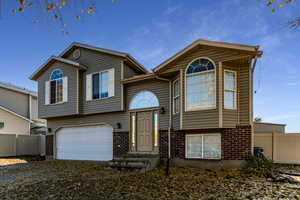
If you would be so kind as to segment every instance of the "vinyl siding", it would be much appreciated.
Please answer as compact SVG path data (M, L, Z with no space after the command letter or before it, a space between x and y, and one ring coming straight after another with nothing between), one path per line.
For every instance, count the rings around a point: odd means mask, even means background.
M38 79L38 96L39 118L44 119L48 118L53 117L65 116L78 114L78 106L78 101L77 78L77 69L69 65L59 62L54 62ZM64 75L68 77L68 102L65 102L61 104L47 105L45 105L45 81L49 81L51 74L54 69L61 69Z
M129 103L135 95L142 91L148 90L156 94L159 100L160 106L165 108L165 114L160 114L160 130L168 130L169 116L169 83L164 81L156 80L152 81L144 81L143 83L126 85L125 89L125 93L127 97L126 100L126 110L128 111L123 112L115 112L99 114L87 115L50 119L47 121L48 127L54 131L58 128L65 126L74 126L101 123L105 123L110 125L114 128L114 132L129 132L129 119L130 113L128 110ZM117 123L121 123L121 127L119 130L117 127Z
M30 135L30 132L29 128L30 122L19 117L13 114L8 112L1 109L0 110L0 122L4 122L4 127L0 129L0 134L11 134L26 135Z
M0 88L0 105L14 112L27 118L29 118L29 95L18 92L3 88Z
M81 72L82 81L81 85L82 93L82 97L80 102L80 106L81 114L92 114L110 112L121 111L121 67L122 59L118 57L90 50L84 49L80 49L81 53L80 58L76 61L88 67L88 71ZM115 68L115 96L106 99L86 101L86 75L91 73L98 72L105 70L112 69L110 68ZM66 58L73 59L72 54Z
M38 118L38 98L34 97L31 97L31 116L32 120L37 120Z
M169 106L169 82L165 81L157 80L147 80L149 81L138 82L140 83L131 84L126 87L126 97L127 95L126 105L127 109L128 109L130 102L136 94L137 94L142 91L150 91L154 93L157 97L159 101L160 107L164 107L165 108L165 112L164 114L160 114L160 122L159 124L160 130L167 130L169 125L169 111L170 113Z
M124 112L115 112L113 113L109 113L92 115L80 116L69 117L59 118L55 118L47 120L47 124L48 128L51 128L53 133L56 129L66 126L75 126L92 124L96 124L103 123L111 125L114 129L114 132L126 132L130 129L128 128L129 124L129 117L128 113ZM116 124L121 122L121 129L118 129Z
M129 64L124 63L124 79L129 78L140 74L142 74L138 72L128 65Z
M202 46L194 49L170 63L161 73L164 74L172 73L178 71L183 70L183 87L182 94L185 95L185 71L188 65L194 60L201 57L205 57L210 59L215 62L216 72L216 108L212 109L195 111L185 111L185 96L183 96L182 109L183 109L182 118L182 129L192 129L215 128L219 128L219 112L218 110L219 106L223 107L223 97L222 97L221 106L219 102L219 81L223 81L223 74L222 75L222 80L219 80L219 63L234 59L244 58L245 60L249 60L246 56L248 55L241 51L231 50L220 48L208 47ZM223 127L234 127L238 124L238 120L243 125L249 124L249 93L250 95L249 86L249 73L246 71L249 71L249 65L245 65L245 62L237 64L228 66L227 67L235 70L239 70L238 76L239 78L238 82L239 98L239 110L223 110ZM179 120L174 116L173 122L174 124ZM177 129L176 125L173 126ZM221 73L225 70L223 69ZM221 90L223 93L223 88Z

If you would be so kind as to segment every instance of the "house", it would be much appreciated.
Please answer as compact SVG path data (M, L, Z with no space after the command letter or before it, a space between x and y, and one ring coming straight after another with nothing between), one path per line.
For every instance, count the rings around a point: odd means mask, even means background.
M174 162L179 165L211 162L215 163L239 165L253 153L253 99L252 95L253 75L256 61L262 54L258 46L251 46L203 40L197 40L149 72L129 54L77 43L72 44L58 56L52 56L39 68L32 75L30 79L38 82L39 108L39 118L47 119L48 127L48 155L53 155L55 159L78 160L109 160L129 152L159 154L161 158L172 157Z
M0 82L0 134L9 134L26 135L30 135L31 128L35 126L37 122L42 123L41 120L38 120L38 107L37 102L38 104L37 96L36 92L25 89L8 83Z

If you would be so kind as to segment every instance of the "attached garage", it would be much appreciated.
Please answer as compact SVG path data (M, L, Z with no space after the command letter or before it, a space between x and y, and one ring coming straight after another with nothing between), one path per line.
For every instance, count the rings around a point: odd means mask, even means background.
M84 126L82 127L77 127L63 128L59 130L56 134L56 158L62 160L82 160L103 161L107 161L113 159L113 128L109 126Z

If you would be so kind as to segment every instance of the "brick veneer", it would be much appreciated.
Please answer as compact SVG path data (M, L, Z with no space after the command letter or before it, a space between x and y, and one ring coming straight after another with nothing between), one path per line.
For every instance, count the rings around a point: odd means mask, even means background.
M248 158L251 154L251 126L239 126L235 128L217 129L204 129L200 130L178 131L171 131L171 158L178 158L185 159L185 134L196 134L207 133L205 134L214 133L221 133L222 158L224 160L244 160ZM168 158L168 131L160 131L160 158Z
M126 154L129 150L129 133L127 132L114 132L113 135L113 156L116 157Z
M251 126L239 126L235 128L225 129L223 129L222 134L222 158L225 160L244 160L248 158L251 154Z

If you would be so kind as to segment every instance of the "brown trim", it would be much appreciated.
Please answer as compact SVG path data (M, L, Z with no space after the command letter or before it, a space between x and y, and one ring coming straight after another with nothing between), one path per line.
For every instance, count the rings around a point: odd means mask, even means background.
M147 108L137 109L129 110L130 113L135 112L141 112L152 111L156 111L160 109L159 107L150 107L152 108Z
M158 76L153 73L147 73L149 74L138 75L130 78L124 79L123 79L120 81L124 84L134 83L140 81L155 79L169 82L169 79L166 79Z

